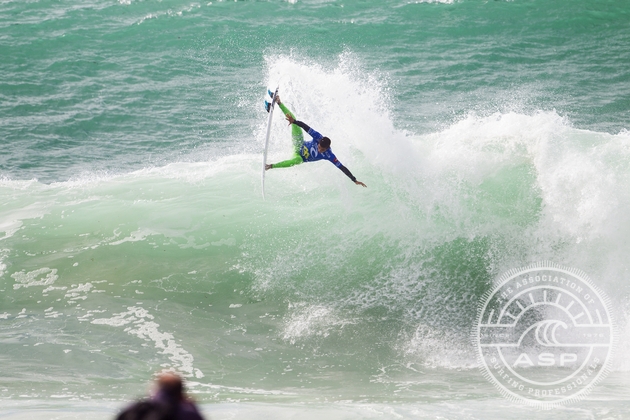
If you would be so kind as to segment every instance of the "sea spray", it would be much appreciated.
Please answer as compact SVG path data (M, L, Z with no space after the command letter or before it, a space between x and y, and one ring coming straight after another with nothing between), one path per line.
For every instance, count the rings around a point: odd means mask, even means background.
M9 416L51 418L57 409L71 417L111 418L117 406L143 393L152 374L163 369L180 369L198 401L208 404L210 416L314 416L364 418L384 416L505 418L546 417L505 401L477 371L474 351L468 338L479 300L503 271L544 259L584 270L612 298L621 336L611 375L588 400L554 414L560 417L627 417L628 282L627 269L628 145L625 64L628 60L627 12L622 5L584 2L269 2L99 2L78 6L72 1L61 4L6 2L0 5L1 64L0 247L0 340L3 368L0 397ZM260 100L268 84L281 83L283 101L305 122L332 138L335 154L368 188L358 188L333 166L323 161L267 173L267 201L260 200L260 157L265 114ZM280 115L274 121L270 158L280 160L290 156L289 129Z

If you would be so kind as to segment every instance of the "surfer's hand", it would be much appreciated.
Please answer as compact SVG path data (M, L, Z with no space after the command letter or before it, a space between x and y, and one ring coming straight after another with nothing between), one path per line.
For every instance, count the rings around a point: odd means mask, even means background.
M294 117L290 114L286 114L286 120L289 121L289 125L293 124L296 121Z
M366 188L368 187L364 184L365 183L359 181L355 181L356 186L357 185L360 185Z

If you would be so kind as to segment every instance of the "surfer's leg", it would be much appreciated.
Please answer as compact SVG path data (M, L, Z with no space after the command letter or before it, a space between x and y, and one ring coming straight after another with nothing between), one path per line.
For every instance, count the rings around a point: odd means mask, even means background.
M281 109L285 115L289 115L293 117L295 120L295 115L283 104L285 103L278 103L278 105Z
M284 168L293 166L299 164L304 163L302 158L299 154L295 154L291 159L283 161L278 163L272 164L273 169L274 168Z
M294 149L295 154L298 155L300 154L300 150L304 141L302 129L298 126L294 124L291 124L292 133L292 142ZM277 103L285 115L289 115L295 119L295 115L282 103Z

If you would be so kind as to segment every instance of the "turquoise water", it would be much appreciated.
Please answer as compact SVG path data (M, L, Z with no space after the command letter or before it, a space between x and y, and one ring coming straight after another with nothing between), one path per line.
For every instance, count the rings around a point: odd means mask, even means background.
M152 374L169 367L186 375L190 390L211 418L322 418L548 418L550 414L508 401L481 375L470 336L481 297L504 271L545 259L584 270L611 299L620 334L610 375L583 401L553 411L553 418L628 418L629 273L630 138L628 123L630 104L630 6L616 1L360 1L268 1L204 2L122 1L0 2L0 232L0 418L109 418L126 401L145 393ZM319 162L266 173L266 201L261 197L260 176L266 117L262 102L266 87L278 85L283 101L305 122L332 138L335 154L369 189L357 188L329 163ZM276 162L291 155L289 129L278 113L273 122L269 161Z

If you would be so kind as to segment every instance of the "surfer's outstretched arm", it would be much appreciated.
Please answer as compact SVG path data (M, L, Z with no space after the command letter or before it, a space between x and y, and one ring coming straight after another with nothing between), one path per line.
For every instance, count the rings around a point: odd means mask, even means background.
M301 121L296 120L292 115L287 115L286 120L294 127L299 129L300 128L308 133L313 139L314 140L319 140L325 137L320 133L313 129L305 123Z
M287 112L286 119L293 128L292 129L296 129L300 130L301 129L308 133L314 139L318 139L324 136L314 130L305 123L301 121L296 120L293 114Z
M349 170L349 169L344 166L345 165L341 165L337 167L347 176L357 185L360 185L367 188L367 186L362 182L357 180Z

